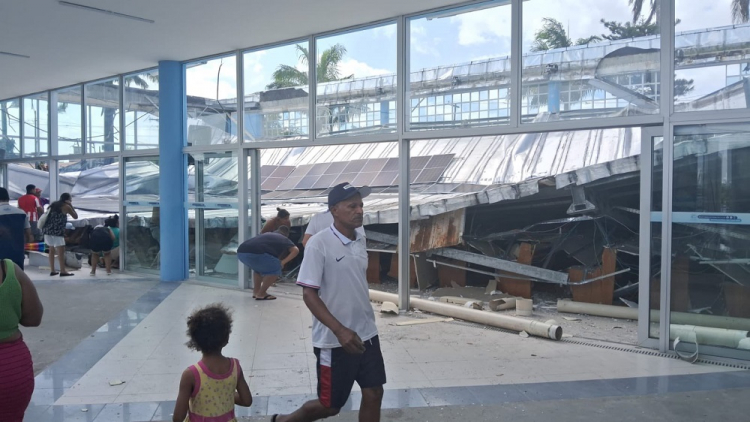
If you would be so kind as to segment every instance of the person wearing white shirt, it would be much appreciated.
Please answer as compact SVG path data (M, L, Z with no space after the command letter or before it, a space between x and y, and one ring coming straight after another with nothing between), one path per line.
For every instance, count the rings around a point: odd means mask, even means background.
M330 227L333 223L333 217L329 209L313 216L310 220L304 234L302 242L303 247L306 247L307 243L312 236ZM355 230L365 237L365 232L364 227L360 226Z
M337 415L349 397L355 381L360 385L362 397L359 416L359 422L379 422L380 412L386 375L373 309L369 301L369 288L366 277L368 260L364 236L356 230L363 225L363 207L362 198L371 193L368 187L357 188L347 183L343 183L334 187L328 195L328 204L333 223L310 238L300 270L297 284L303 287L303 300L313 315L312 338L318 374L318 399L307 402L294 412L287 415L273 415L272 422L290 422L313 421Z

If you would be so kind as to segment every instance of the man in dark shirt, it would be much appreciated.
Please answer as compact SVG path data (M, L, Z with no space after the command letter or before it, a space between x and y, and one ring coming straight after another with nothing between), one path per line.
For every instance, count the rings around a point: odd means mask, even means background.
M283 266L298 255L299 249L288 239L289 231L288 226L282 226L274 232L265 233L244 242L237 249L238 260L254 271L253 280L253 297L257 300L275 300L274 296L267 294L267 289L280 277Z
M3 231L8 238L13 240L9 242L0 242L0 259L11 259L22 269L24 268L25 248L25 243L29 243L33 241L31 232L29 219L26 213L22 209L9 205L9 192L4 188L0 188L0 231Z

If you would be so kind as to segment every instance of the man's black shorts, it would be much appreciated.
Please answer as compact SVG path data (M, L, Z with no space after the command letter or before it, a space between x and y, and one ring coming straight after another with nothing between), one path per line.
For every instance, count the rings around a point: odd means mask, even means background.
M349 354L341 347L330 349L313 348L317 359L317 371L318 379L317 390L319 400L325 407L339 409L343 407L348 399L355 380L362 389L379 387L386 383L385 368L378 335L364 342L365 350L364 354Z

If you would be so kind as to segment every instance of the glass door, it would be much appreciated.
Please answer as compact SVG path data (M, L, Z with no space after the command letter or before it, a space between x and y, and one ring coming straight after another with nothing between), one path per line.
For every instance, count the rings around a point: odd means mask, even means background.
M677 350L694 353L696 349L703 354L745 359L750 359L750 240L750 173L746 167L750 161L750 123L735 124L712 124L675 127L672 163L673 169L671 199L671 275L669 307L670 312L669 339L672 346L675 339L681 339Z
M204 153L191 153L188 172L188 215L189 219L190 271L198 278L209 282L237 286L238 268L236 250L238 243L238 222L239 218L238 203L238 156L236 152L209 152Z

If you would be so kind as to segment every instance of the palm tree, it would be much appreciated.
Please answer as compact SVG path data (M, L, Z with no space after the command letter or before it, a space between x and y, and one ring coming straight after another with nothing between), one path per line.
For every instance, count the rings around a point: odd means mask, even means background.
M342 76L339 66L347 52L346 47L340 44L336 44L323 51L316 65L316 82L321 83L352 79L354 75ZM308 72L289 65L281 64L273 74L273 82L267 85L267 89L277 89L304 86L309 83ZM325 125L329 128L329 132L333 131L333 125L347 122L347 116L360 113L364 108L347 104L332 104L325 106L328 110L325 118ZM308 65L310 57L308 49L300 45L296 45L299 61L302 65Z
M316 80L318 83L335 81L340 80L351 79L353 75L342 77L340 75L339 65L348 50L341 44L336 44L323 51L316 65ZM267 85L267 89L276 89L307 85L309 80L307 71L300 70L293 66L281 64L273 74L274 82ZM306 66L309 62L309 52L307 48L300 45L295 45L297 50L300 63Z
M733 24L747 23L750 19L750 0L732 0L731 10ZM628 0L633 14L633 23L637 23L646 4L645 0ZM654 18L658 21L659 0L648 0L649 14L645 21L647 23L651 23Z

